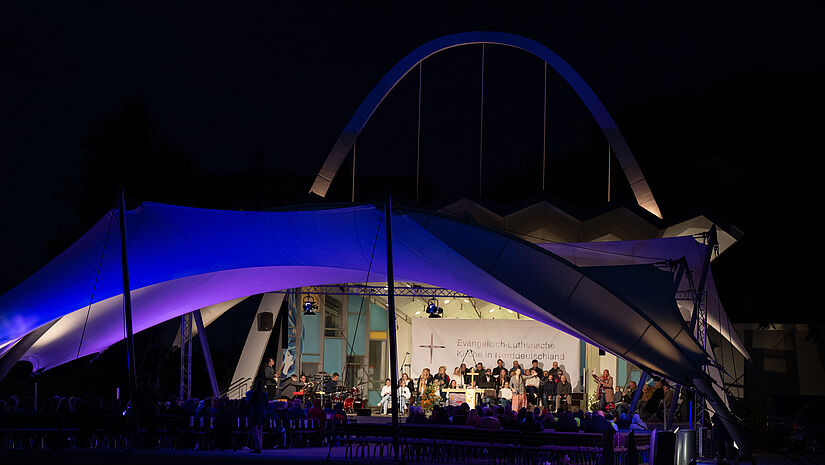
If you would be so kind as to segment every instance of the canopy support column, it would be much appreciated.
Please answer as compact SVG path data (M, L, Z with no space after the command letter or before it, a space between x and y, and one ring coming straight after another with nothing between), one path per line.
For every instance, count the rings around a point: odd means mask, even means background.
M267 293L263 295L257 311L253 318L242 352L235 369L231 384L227 393L230 398L242 398L247 390L253 387L255 379L258 375L262 365L263 358L267 355L276 361L276 367L280 365L282 359L277 348L275 354L264 354L271 338L276 337L279 342L278 347L282 346L283 340L279 338L283 333L283 328L287 323L287 307L284 293ZM268 311L276 316L273 328L269 331L260 331L259 326L259 315ZM283 375L279 371L278 376Z
M204 327L200 310L197 310L191 313L196 324L199 338L204 356L207 371L210 382L213 395L216 398L220 396L213 365L207 337Z
M641 376L629 408L628 416L632 419L633 414L635 413L635 409L641 396L643 386L647 383L648 374L646 371L642 371Z
M133 326L130 283L126 236L125 201L125 189L121 186L118 204L121 248L121 256L123 291L123 304L126 335L127 365L129 372L129 393L131 405L134 405L134 397L137 387L134 347Z

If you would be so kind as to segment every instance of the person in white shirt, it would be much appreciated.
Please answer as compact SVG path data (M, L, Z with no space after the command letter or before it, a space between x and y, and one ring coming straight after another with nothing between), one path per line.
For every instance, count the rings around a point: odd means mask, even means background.
M460 368L456 367L454 371L453 377L451 379L451 385L453 380L454 381L456 382L456 388L460 389L464 388L464 375L460 372ZM453 388L452 386L449 387Z
M509 411L512 400L513 392L510 388L509 381L505 381L503 387L499 391L499 397L500 405Z
M540 383L540 378L536 374L536 372L532 369L528 369L524 379L525 390L528 396L528 403L534 405L538 405L538 391Z
M385 386L382 386L381 393L381 399L378 404L379 407L382 407L382 413L387 414L388 405L391 401L391 392L392 386L391 381L388 377L385 382Z
M399 399L400 407L399 411L401 415L404 413L411 397L411 393L409 389L406 385L403 380L399 382L398 392L397 394Z

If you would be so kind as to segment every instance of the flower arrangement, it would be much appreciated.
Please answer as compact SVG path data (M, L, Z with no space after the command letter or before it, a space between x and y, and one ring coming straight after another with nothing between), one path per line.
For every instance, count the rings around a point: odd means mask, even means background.
M420 400L420 405L424 411L431 411L436 405L440 404L441 399L439 395L435 394L438 386L435 382L431 384L426 386Z
M590 410L595 412L599 410L600 400L596 391L592 393L588 394L587 405L589 406Z

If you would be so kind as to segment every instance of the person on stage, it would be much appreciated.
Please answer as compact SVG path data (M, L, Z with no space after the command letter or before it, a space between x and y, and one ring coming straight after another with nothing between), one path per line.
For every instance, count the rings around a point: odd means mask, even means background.
M538 403L538 397L539 391L540 379L537 375L532 368L527 370L524 379L525 391L527 395L528 404L536 406Z
M543 378L543 370L539 367L538 362L539 364L538 360L533 359L531 363L532 363L532 365L531 369L535 375L539 378Z
M550 370L548 370L553 378L557 380L560 378L561 370L557 362L554 361Z
M499 373L502 368L506 368L502 359L499 359L498 358L496 367L493 370L494 373Z
M569 409L570 403L570 397L572 393L572 387L570 383L567 379L565 374L561 373L559 377L559 381L556 387L557 390L555 398L555 405L556 411L559 409L561 401L564 400L567 404Z
M399 416L404 414L411 398L411 392L403 380L399 380L398 394L397 393L400 405Z
M596 376L595 371L593 374L594 379L598 382L598 388L599 406L600 410L604 410L607 407L612 410L614 401L614 390L613 377L609 375L609 370L605 369L601 377Z
M513 392L510 388L509 381L505 380L503 387L499 391L498 395L500 405L506 410L510 410L513 396Z
M509 371L510 377L514 374L517 369L521 372L523 372L519 363L517 360L513 360L513 364ZM511 390L512 388L512 383L511 385Z
M509 383L509 379L510 377L508 371L505 367L501 367L499 370L498 376L497 389L500 389L504 387L505 383Z
M494 388L494 379L490 368L484 370L483 374L479 375L479 380L477 381L477 385L487 388Z
M451 388L455 388L451 385L454 383L452 382L456 383L456 388L464 388L464 377L460 370L457 366L454 370L453 377L451 378L451 382L450 384Z
M278 374L274 368L275 362L273 358L267 358L264 364L262 366L258 378L264 382L265 389L268 399L270 400L274 398L276 394L276 390L278 382Z
M623 392L621 396L621 401L616 404L616 411L618 415L629 412L629 407L632 402L634 396L637 388L637 384L634 380L630 380L628 385Z
M384 385L381 390L381 399L377 405L382 408L382 412L385 416L387 413L388 406L391 401L391 396L392 384L391 379L387 378Z
M339 380L340 376L338 372L334 372L330 379L324 383L324 391L326 395L330 395L338 391L340 384Z
M306 384L301 382L296 374L293 374L288 377L284 377L279 384L281 389L280 393L280 397L284 397L291 401L294 399L295 392L304 388Z
M518 410L522 407L526 406L525 395L525 390L522 373L520 368L515 368L510 378L509 385L513 395L513 408Z
M437 374L433 376L434 381L438 386L437 388L440 393L442 399L446 400L446 392L442 389L446 389L450 382L450 378L446 372L446 366L440 366Z
M557 386L558 380L551 375L551 369L544 372L540 387L542 402L544 406L552 411L558 410L553 408L556 404Z
M411 405L415 401L415 397L414 393L416 392L415 388L415 384L413 380L409 376L407 373L402 373L401 382L402 380L409 390L411 394L411 396L409 404Z
M418 391L419 398L423 396L426 387L433 383L433 376L429 373L431 373L429 368L424 368L418 380L417 393Z

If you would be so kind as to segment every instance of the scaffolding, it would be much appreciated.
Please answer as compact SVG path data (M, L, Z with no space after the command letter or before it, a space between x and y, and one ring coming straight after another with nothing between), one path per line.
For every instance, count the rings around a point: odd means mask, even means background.
M180 358L181 362L180 369L180 389L179 400L185 400L191 398L192 358L192 333L193 317L192 313L187 313L181 316L180 347Z

